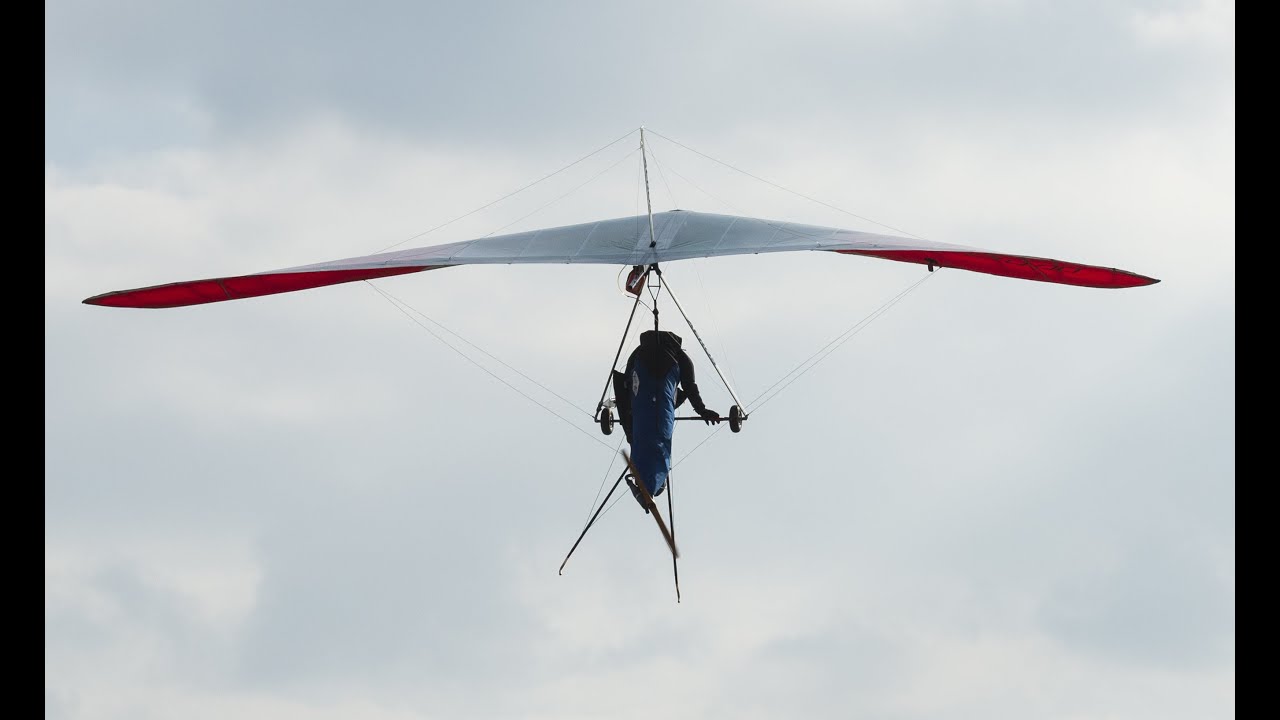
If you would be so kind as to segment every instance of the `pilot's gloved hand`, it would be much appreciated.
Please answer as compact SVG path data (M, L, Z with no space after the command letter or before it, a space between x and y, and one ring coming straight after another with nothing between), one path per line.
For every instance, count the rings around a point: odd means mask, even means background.
M704 407L703 409L698 411L698 415L703 419L705 423L709 425L713 424L717 424L721 422L721 416L715 411Z

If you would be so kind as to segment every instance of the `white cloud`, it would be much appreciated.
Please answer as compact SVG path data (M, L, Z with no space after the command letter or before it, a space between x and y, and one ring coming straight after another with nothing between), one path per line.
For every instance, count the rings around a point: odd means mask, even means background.
M333 62L304 62L340 30L319 14L289 42L255 37L215 8L196 19L176 5L143 17L125 12L91 27L53 7L49 111L55 128L74 125L67 87L84 88L133 134L52 135L46 155L46 713L52 717L601 716L1200 717L1231 712L1234 701L1234 115L1231 64L1207 61L1202 40L1226 44L1222 4L1171 11L1129 7L922 3L928 38L885 19L856 47L829 41L858 31L845 14L819 4L721 23L705 7L682 14L654 56L626 39L621 18L598 8L531 45L490 43L485 62L452 55L447 78L410 44L354 45L377 60L378 74L335 75ZM1155 287L1105 293L943 270L758 412L741 435L722 430L675 470L683 603L675 606L670 561L652 524L627 497L594 528L561 577L555 574L613 457L588 421L629 307L611 267L464 267L376 283L573 401L571 409L482 356L476 359L576 421L588 438L458 357L362 284L171 311L122 311L79 304L104 290L271 269L373 252L477 208L623 134L639 107L654 130L797 191L930 239L1113 265L1163 278ZM864 258L784 254L672 265L668 277L745 400L924 274L922 268ZM547 182L405 246L633 213L642 208L635 157L557 203L558 197L632 150L631 140ZM883 229L752 180L653 136L655 210L674 205L868 229ZM459 9L450 43L501 30ZM142 95L175 110L144 129L128 99ZM723 413L730 400L695 351L703 393ZM217 29L183 43L166 42L169 21ZM692 422L675 439L680 458L711 433ZM376 37L419 34L411 12ZM882 4L851 9L862 18L905 12ZM519 89L494 79L518 63ZM243 54L211 53L234 37ZM672 172L735 204L725 207Z
M1171 45L1184 44L1199 45L1223 52L1233 52L1235 39L1235 2L1231 0L1201 0L1178 7L1153 9L1142 8L1134 10L1133 17L1134 28L1140 40L1155 45Z

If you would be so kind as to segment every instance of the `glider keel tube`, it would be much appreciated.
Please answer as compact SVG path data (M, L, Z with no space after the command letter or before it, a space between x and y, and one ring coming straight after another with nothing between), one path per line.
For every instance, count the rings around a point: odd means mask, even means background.
M195 305L296 291L350 282L407 274L444 267L443 265L427 266L359 268L307 271L283 271L172 283L128 290L109 292L85 299L82 303L100 306L159 309Z
M981 251L925 250L879 250L841 249L834 251L843 254L854 254L938 267L953 268L1012 278L1086 287L1112 289L1136 287L1154 284L1159 280L1124 270L1036 257L1005 254Z

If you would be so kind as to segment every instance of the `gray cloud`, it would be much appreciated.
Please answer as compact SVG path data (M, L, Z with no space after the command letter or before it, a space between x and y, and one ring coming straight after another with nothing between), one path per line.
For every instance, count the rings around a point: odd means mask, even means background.
M894 5L680 3L632 8L583 1L528 6L517 3L425 4L386 2L352 7L345 3L146 3L123 9L99 3L57 3L50 7L46 33L46 84L51 156L66 161L102 146L145 147L202 138L249 138L286 131L300 113L337 114L372 132L424 138L443 132L458 140L517 150L536 139L581 147L581 138L645 123L704 138L732 126L769 128L843 125L845 133L891 133L901 146L901 127L1051 124L1057 134L1198 115L1232 91L1218 79L1233 61L1225 43L1145 42L1142 28L1169 14L1196 12L1186 3L1048 5L922 2Z

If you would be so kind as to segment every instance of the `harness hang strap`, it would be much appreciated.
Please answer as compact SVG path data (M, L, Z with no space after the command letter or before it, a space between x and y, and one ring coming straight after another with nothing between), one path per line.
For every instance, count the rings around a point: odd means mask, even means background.
M651 286L651 294L653 302L652 313L654 317L654 329L656 333L659 328L659 322L658 295L665 284L661 271L655 262L650 267L650 271L655 273L658 278L658 291L654 292Z
M600 414L604 406L604 400L607 395L610 386L612 382L612 374L616 366L626 342L630 327L633 321L640 302L641 295L637 292L636 297L627 322L608 376L596 408L594 419L598 422L600 418ZM648 274L653 268L651 268L645 271L645 279L647 279Z

